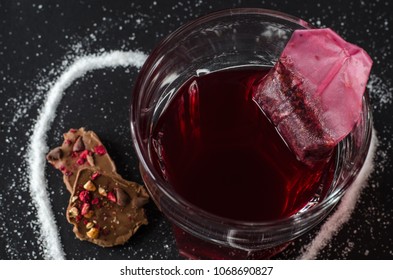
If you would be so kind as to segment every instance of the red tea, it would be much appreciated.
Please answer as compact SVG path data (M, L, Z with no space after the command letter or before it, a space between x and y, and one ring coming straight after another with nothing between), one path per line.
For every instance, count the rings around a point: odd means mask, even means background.
M334 159L311 168L297 160L266 116L252 99L252 86L254 82L261 79L269 69L258 68L248 69L239 68L219 71L192 78L180 88L160 117L154 129L153 134L151 153L156 167L179 195L192 204L210 213L226 218L242 221L261 221L274 220L291 216L303 208L319 193L323 193L323 186L329 186L332 179Z

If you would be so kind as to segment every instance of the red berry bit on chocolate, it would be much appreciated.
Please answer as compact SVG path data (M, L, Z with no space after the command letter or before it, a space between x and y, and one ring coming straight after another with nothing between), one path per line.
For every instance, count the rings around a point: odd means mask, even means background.
M113 201L111 202L116 203L116 197L114 193L114 192L111 191L107 193L107 196L108 200Z
M79 165L83 165L87 160L87 156L89 155L89 151L87 150L85 150L79 154L77 154L79 153L74 151L72 154L72 157L79 157L77 161L78 166Z
M104 146L103 145L99 145L95 147L94 148L94 152L99 155L105 155L107 152Z
M89 203L85 203L82 205L81 214L81 215L85 215L89 212L90 208L90 204Z
M78 223L82 220L83 216L80 214L75 217L76 222L78 222Z
M95 172L91 175L91 179L94 180L100 176L101 174L99 172Z
M89 191L85 190L84 190L80 192L79 195L79 200L85 203L91 202L90 201L90 195Z
M86 160L88 155L89 155L89 151L88 150L84 150L79 156L80 159L82 159Z
M92 206L93 205L97 205L99 203L99 199L97 197L95 198L91 201Z
M65 139L64 141L64 145L65 144L69 146L73 145L72 144L72 141L69 139Z
M83 165L86 161L85 159L81 158L80 157L77 161L78 166L79 165Z

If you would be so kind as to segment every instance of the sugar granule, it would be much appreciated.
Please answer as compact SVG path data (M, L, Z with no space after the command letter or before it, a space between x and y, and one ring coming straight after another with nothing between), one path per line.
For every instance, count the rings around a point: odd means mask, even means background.
M55 117L57 108L66 89L77 79L81 77L89 71L111 67L128 66L141 67L146 59L146 55L140 52L136 52L130 51L126 52L118 51L114 51L95 55L80 57L64 71L48 92L43 106L35 124L30 140L27 158L29 174L29 187L32 200L37 210L42 242L44 247L44 255L46 259L64 259L65 257L62 247L47 190L47 181L45 175L45 155L48 150L46 143L47 133Z

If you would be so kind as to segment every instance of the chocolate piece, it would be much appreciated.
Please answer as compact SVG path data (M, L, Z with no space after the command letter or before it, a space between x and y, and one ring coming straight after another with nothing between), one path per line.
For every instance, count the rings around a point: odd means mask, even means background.
M100 246L107 247L123 244L134 234L141 225L148 223L142 205L148 201L149 197L144 188L136 183L124 180L120 175L116 173L116 168L107 151L95 133L91 131L85 131L83 127L79 129L70 129L64 136L64 141L61 147L57 147L47 154L47 160L56 168L62 171L64 181L71 194L66 215L69 222L74 225L73 231L79 239L89 241Z
M55 168L60 170L63 174L63 180L69 192L73 192L72 188L76 179L76 175L80 169L94 166L100 173L113 173L117 175L115 165L97 135L92 131L87 131L83 128L77 129L71 129L66 133L64 135L64 141L61 147L57 147L47 154L47 159Z
M74 225L73 231L79 239L88 241L104 247L108 247L123 244L136 232L141 225L147 224L147 220L145 214L144 209L139 207L134 203L130 203L130 201L148 201L148 195L144 188L136 183L127 181L116 175L101 174L94 180L95 190L90 192L83 187L90 184L92 175L97 172L96 168L80 169L76 177L71 198L67 210L67 218L70 223ZM115 202L111 199L109 194L113 195ZM104 188L105 193L101 192Z

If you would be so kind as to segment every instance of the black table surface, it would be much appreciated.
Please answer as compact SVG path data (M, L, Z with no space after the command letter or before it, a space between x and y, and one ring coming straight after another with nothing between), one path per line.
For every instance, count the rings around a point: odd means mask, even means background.
M0 259L41 259L46 256L39 231L37 212L31 199L27 166L25 157L33 127L44 102L49 83L55 81L64 65L71 62L79 54L93 54L114 50L138 50L148 54L161 39L181 25L199 16L221 9L239 7L254 7L278 10L301 18L319 27L330 27L347 40L364 48L374 60L372 75L373 86L370 93L373 104L374 124L379 140L375 168L367 185L362 193L350 219L318 254L318 259L393 259L393 234L392 135L393 111L392 107L393 45L393 3L387 0L373 1L316 1L312 0L294 1L285 0L265 1L202 1L169 0L113 1L14 1L0 0L0 156ZM47 134L48 147L58 146L62 140L62 133L71 128L84 126L97 132L117 164L119 173L125 178L142 183L137 167L138 163L131 140L129 122L129 101L138 70L132 67L126 68L97 70L79 79L68 88L56 112L56 117ZM59 172L47 165L45 172L48 183L48 192L66 259L179 259L170 224L151 202L147 208L150 224L140 229L126 245L113 248L101 248L90 243L77 240L65 218L65 210L69 197ZM290 245L287 251L277 256L278 259L296 259L304 245L314 238L317 228Z

